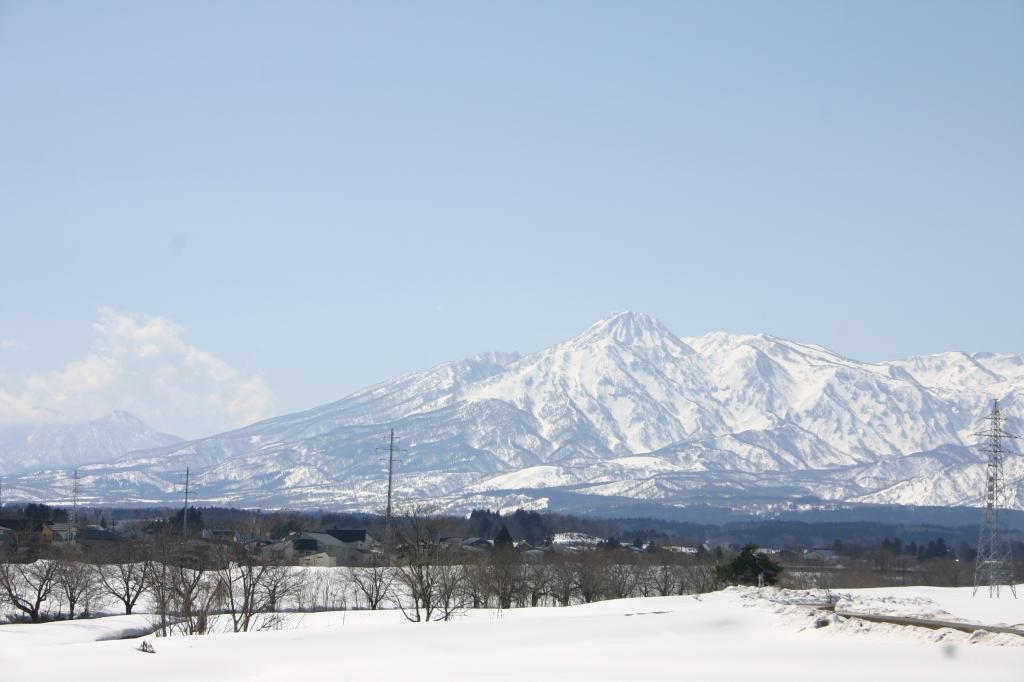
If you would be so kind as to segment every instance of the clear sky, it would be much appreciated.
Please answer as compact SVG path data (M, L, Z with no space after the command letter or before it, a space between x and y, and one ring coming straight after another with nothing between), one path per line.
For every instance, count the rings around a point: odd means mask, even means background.
M274 2L0 2L0 420L15 421L36 405L80 413L125 406L165 429L188 435L325 402L392 375L487 350L535 351L575 334L617 309L648 312L680 335L760 331L821 344L858 359L874 360L954 349L1024 351L1024 1L814 2Z

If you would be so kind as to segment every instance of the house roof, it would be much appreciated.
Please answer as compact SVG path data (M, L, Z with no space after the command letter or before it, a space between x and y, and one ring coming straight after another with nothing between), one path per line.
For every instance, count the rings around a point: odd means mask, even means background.
M330 529L323 532L337 540L344 543L367 542L367 530Z
M78 540L91 541L118 541L121 539L112 532L102 529L94 528L84 528L77 532L76 537Z
M318 542L312 538L297 538L292 541L293 549L299 551L316 551Z
M489 546L493 544L492 542L484 538L480 537L469 537L464 540L461 544L467 546Z
M344 544L336 538L324 532L307 532L302 534L303 539L313 540L319 545L330 547L339 547Z

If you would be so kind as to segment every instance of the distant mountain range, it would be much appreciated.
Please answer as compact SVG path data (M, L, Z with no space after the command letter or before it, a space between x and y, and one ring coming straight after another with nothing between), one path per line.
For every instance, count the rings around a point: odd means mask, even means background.
M0 474L20 473L50 467L74 467L81 464L108 462L132 451L182 443L182 438L156 431L131 414L119 411L94 420L80 421L71 420L55 412L51 418L33 426L0 428Z
M389 429L394 427L404 449L396 469L396 504L426 503L439 510L463 511L473 507L545 508L566 495L590 501L596 511L619 499L645 500L667 505L717 504L745 508L801 505L815 501L949 505L979 505L984 485L984 462L972 446L993 398L999 398L1012 427L1024 418L1024 355L954 352L880 363L856 362L818 346L762 335L709 334L695 338L678 337L650 316L627 312L602 320L575 338L532 355L487 354L409 374L357 392L337 402L198 440L149 444L114 461L78 467L87 494L94 502L121 505L179 503L185 467L191 467L196 503L242 506L377 510L383 507L387 476L378 449ZM60 499L68 473L58 469L11 476L5 486L7 498ZM1024 508L1024 456L1007 461L1011 505ZM3 450L0 461L11 461L17 454Z

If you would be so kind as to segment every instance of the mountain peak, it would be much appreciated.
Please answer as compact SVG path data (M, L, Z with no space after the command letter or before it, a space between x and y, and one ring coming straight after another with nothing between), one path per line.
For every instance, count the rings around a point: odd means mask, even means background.
M93 421L98 422L123 423L147 426L142 420L130 412L123 410L115 410Z
M662 339L669 339L675 344L680 344L678 338L666 327L656 319L646 314L629 311L621 311L595 323L577 339L588 342L603 339L610 339L620 344L628 346L641 342L649 343L653 340Z

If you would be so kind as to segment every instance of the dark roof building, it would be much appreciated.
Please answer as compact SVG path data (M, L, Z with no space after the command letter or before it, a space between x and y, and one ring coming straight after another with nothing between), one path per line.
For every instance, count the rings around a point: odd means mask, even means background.
M341 542L348 543L356 543L367 542L367 530L330 529L323 532Z
M11 531L22 532L29 530L29 521L26 519L0 519L0 527L5 528Z

